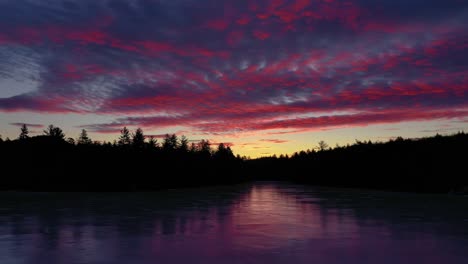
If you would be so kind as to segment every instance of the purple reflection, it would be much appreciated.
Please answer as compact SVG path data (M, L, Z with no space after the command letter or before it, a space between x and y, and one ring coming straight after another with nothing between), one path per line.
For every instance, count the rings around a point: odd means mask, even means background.
M406 263L466 263L468 259L468 228L466 221L468 214L455 208L466 208L467 202L465 197L434 196L309 188L295 185L282 185L274 183L258 183L251 185L185 190L177 190L148 194L0 194L0 263L164 263Z

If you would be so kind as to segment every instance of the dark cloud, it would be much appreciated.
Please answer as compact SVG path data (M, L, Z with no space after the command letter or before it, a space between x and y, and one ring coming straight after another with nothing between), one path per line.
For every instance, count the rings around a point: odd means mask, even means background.
M10 123L10 125L18 127L23 127L21 126L26 125L27 127L34 128L42 128L45 126L41 124L37 124L25 123L17 122L15 123Z
M464 118L468 100L468 57L467 48L468 2L455 0L438 1L368 0L256 0L217 1L213 0L132 0L67 0L25 0L0 2L0 79L16 79L20 81L34 81L36 90L6 98L0 93L0 111L17 111L94 114L117 114L122 117L108 124L91 124L85 127L93 131L114 133L123 125L161 128L182 125L201 133L233 133L241 131L280 129L284 133L327 127L444 118ZM410 109L406 115L401 109ZM338 117L333 111L342 112Z

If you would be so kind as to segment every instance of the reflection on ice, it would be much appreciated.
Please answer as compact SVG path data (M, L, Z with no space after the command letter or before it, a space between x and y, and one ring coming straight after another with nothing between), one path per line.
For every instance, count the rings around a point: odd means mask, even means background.
M468 226L464 220L468 218L466 197L422 195L351 190L325 189L275 183L257 183L248 185L197 189L172 190L154 193L93 194L89 193L56 194L24 193L0 193L0 263L6 263L229 263L449 263L466 263L468 259Z

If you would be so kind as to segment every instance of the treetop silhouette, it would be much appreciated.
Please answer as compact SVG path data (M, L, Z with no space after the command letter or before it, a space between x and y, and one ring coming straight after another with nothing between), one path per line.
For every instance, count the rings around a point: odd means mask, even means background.
M20 140L24 140L29 138L29 131L26 124L23 124L20 130L21 130L20 134L18 138Z

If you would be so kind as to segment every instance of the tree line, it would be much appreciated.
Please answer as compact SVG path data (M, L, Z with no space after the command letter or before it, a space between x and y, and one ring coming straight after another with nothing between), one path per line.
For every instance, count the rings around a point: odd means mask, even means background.
M141 128L137 128L133 134L126 126L121 130L119 138L112 143L106 141L102 142L98 141L94 141L88 136L88 132L84 129L82 129L77 139L66 137L62 129L53 125L49 125L47 129L43 130L43 135L32 137L35 138L42 138L43 141L58 142L67 143L71 145L82 146L100 146L132 148L137 150L146 149L158 150L168 152L177 151L183 153L195 153L199 152L205 155L221 158L232 159L234 155L230 147L224 143L219 143L216 149L212 149L212 145L209 140L202 139L196 143L190 142L188 138L183 135L179 138L174 134L166 134L160 144L154 135L146 136ZM23 124L20 129L20 133L17 139L20 142L24 143L29 140L31 142L27 125ZM5 142L0 135L0 143ZM11 141L9 138L5 141Z
M99 191L104 190L118 191L139 190L152 190L160 188L168 188L184 186L193 186L213 184L228 184L247 180L242 177L237 177L242 161L241 157L235 157L229 145L220 142L214 149L209 140L191 141L186 137L173 134L166 134L160 142L153 136L146 136L141 128L136 129L133 133L126 127L121 130L119 138L113 142L105 142L93 141L88 135L87 131L83 129L77 138L67 138L62 129L53 125L48 126L40 136L30 136L27 125L22 125L18 138L14 140L0 140L0 153L5 164L4 169L12 172L15 176L4 174L0 189L77 190Z
M45 129L43 135L31 137L26 125L22 125L17 140L0 140L0 152L4 166L4 172L11 171L11 175L3 173L0 189L53 190L107 190L116 191L143 190L216 184L229 184L255 180L269 180L288 181L325 186L380 189L396 191L441 192L468 192L468 176L464 167L468 153L468 135L463 132L447 136L438 135L419 139L404 139L400 137L385 142L357 141L353 144L331 148L323 141L318 141L318 147L297 152L291 155L272 156L255 159L236 157L230 147L220 142L214 150L208 140L191 141L184 136L168 134L159 142L154 136L146 136L140 127L132 133L126 126L120 132L119 138L112 142L101 142L93 141L84 128L76 139L66 137L63 131L58 127L51 125Z
M353 144L331 148L322 140L317 148L299 151L290 156L284 155L267 157L246 161L246 168L250 171L264 179L286 180L315 185L324 186L379 189L395 191L458 193L468 193L468 177L465 166L468 155L468 134L461 132L446 136L437 135L418 139L406 139L399 137L385 142L357 141Z

